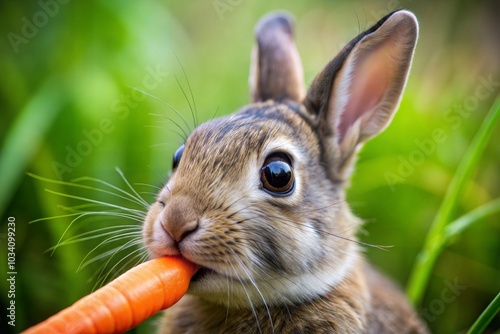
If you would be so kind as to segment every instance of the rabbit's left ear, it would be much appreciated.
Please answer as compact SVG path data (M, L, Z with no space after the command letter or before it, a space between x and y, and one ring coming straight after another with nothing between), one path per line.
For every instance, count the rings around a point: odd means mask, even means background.
M250 72L250 85L252 102L263 102L269 100L273 100L278 102L291 101L299 103L304 98L305 94L303 79L303 71L300 58L294 42L293 29L293 22L291 16L284 12L274 12L263 17L256 26L255 31L257 43L253 50L251 67Z
M351 166L354 154L361 143L378 134L389 124L398 107L409 71L418 34L418 24L414 15L408 11L400 10L387 15L370 29L353 39L325 68L315 79L304 101L308 115L318 127L323 144L329 146L323 150L328 164L335 167L337 176L343 180L342 174Z

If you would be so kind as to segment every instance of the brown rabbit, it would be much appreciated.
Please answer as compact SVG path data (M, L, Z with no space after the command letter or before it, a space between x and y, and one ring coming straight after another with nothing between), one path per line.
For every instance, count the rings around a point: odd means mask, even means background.
M378 134L388 125L397 109L407 79L418 34L418 24L413 13L402 10L387 15L371 28L353 39L325 68L316 78L306 95L300 59L294 44L291 20L286 13L273 13L263 18L256 28L257 44L253 54L251 81L252 103L233 115L208 122L196 128L174 156L172 176L150 209L144 224L144 241L152 257L180 255L203 267L192 280L187 295L164 315L159 333L426 333L426 328L419 320L402 293L390 281L366 264L355 235L360 222L351 212L345 201L345 187L359 149L365 141Z

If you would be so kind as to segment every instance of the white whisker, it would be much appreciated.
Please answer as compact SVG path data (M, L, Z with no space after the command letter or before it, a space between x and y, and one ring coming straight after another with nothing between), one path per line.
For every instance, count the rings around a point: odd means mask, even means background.
M274 333L274 327L272 317L267 303L257 284L251 274L250 271L238 255L228 244L224 242L227 248L232 252L235 259L239 262L241 267L245 273L248 278L249 282L253 285L260 297L263 302L263 303L268 315L273 333Z
M231 266L234 272L236 277L240 283L245 293L249 303L249 305L256 321L256 324L260 334L261 332L262 334L262 329L261 329L258 316L253 304L252 300L242 280L239 276L238 273L234 267L234 266L230 260L229 263Z

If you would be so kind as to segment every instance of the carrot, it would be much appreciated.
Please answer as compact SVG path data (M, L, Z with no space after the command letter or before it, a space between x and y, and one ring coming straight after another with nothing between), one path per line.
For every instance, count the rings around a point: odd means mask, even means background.
M91 294L82 298L74 304L39 324L32 327L22 333L26 334L51 333L119 333L136 326L159 311L173 305L186 293L190 280L196 271L196 266L183 258L173 257L164 257L152 260L133 268L105 286Z

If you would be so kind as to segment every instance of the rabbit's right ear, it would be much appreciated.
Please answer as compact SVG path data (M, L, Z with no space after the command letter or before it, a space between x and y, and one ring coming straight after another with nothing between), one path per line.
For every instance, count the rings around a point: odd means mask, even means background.
M303 79L303 72L300 58L293 39L293 22L291 16L285 12L274 12L263 17L256 26L255 31L257 43L253 50L251 67L250 72L250 85L252 102L263 102L269 100L273 100L278 102L282 102L287 100L299 103L304 98L305 94Z
M418 24L414 15L408 11L400 10L387 15L371 28L362 33L347 44L337 57L333 59L315 79L304 102L310 122L315 125L320 136L323 147L323 160L330 168L330 177L337 181L345 181L348 177L357 151L361 144L379 133L389 124L398 107L407 79L418 34Z

